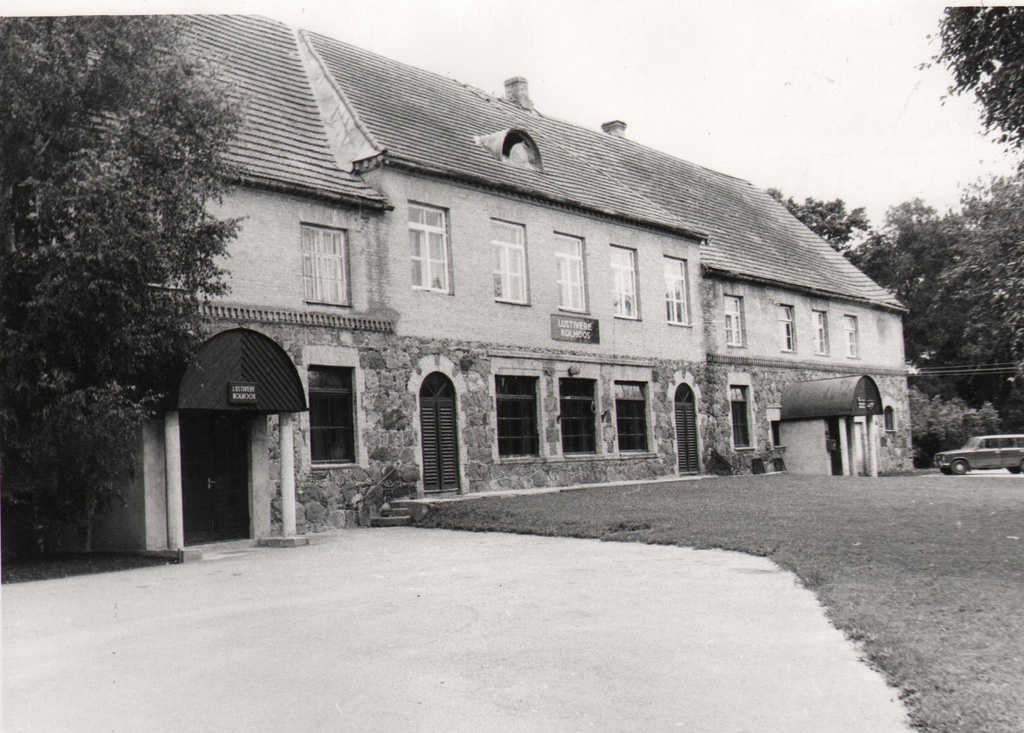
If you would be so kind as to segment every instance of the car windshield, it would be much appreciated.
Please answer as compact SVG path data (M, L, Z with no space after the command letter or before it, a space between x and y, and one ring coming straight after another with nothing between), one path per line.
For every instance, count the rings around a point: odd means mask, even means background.
M967 442L962 448L962 450L974 449L978 448L981 444L981 438L977 437L971 437Z

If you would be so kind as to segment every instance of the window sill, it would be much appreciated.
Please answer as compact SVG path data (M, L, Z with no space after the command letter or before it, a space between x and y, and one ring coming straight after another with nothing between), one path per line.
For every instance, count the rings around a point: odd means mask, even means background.
M498 463L509 465L570 463L592 461L614 461L659 459L658 453L647 452L585 453L559 454L554 455L534 456L499 457Z
M509 305L523 307L529 307L531 303L523 301L515 301L500 299L495 298L494 302L498 304Z
M741 447L733 446L733 450L737 452L743 452L747 451L752 452L756 452L757 448L753 446L745 446Z
M576 315L581 316L589 316L590 314L589 310L580 310L562 307L560 306L557 310L561 313L567 313Z
M324 301L303 300L306 305L322 307L345 308L351 308L353 307L351 303L336 303Z
M637 322L640 322L642 319L638 316L627 316L615 314L614 318L618 320Z
M450 289L445 290L423 287L415 285L411 288L413 292L427 293L431 293L439 295L449 296L453 294Z
M310 471L330 470L345 469L360 468L359 464L355 462L326 462L322 463L310 463Z
M671 327L680 328L686 328L688 329L694 326L690 323L684 323L678 322L666 321L667 325Z
M747 346L744 344L734 344L726 343L726 347L732 349L747 349Z

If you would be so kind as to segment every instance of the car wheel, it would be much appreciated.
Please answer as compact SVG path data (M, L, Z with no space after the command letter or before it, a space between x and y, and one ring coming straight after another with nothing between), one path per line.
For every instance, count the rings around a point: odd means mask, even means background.
M1014 466L1012 467L1007 467L1007 470L1012 474L1017 475L1015 474L1020 474L1022 470L1020 466Z
M969 470L969 466L967 462L963 460L957 460L952 463L950 467L952 472L957 475L962 475L966 474Z

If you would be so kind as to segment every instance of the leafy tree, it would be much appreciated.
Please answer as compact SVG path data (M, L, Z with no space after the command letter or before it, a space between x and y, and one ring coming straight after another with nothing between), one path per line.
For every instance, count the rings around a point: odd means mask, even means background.
M941 51L936 60L947 65L955 77L950 92L958 95L972 89L984 109L983 119L988 131L1000 130L1000 141L1020 148L1024 143L1024 7L952 7L946 9L940 27Z
M956 397L947 399L938 395L930 396L913 387L909 391L911 426L914 443L914 464L919 467L930 467L935 452L961 447L971 436L999 431L1000 415L991 404L986 402L978 409L969 407L963 399Z
M780 190L771 188L767 192L789 210L791 214L840 252L846 252L858 233L867 233L871 226L863 207L859 207L847 213L845 202L840 199L824 201L808 197L800 204L792 197L786 198Z
M235 232L235 222L215 220L206 207L221 195L232 173L223 156L240 123L239 112L202 66L188 55L182 26L174 18L102 17L0 19L0 354L0 424L5 500L27 501L51 517L87 525L92 514L111 501L119 481L130 471L138 418L164 393L199 338L199 301L224 290L217 261Z

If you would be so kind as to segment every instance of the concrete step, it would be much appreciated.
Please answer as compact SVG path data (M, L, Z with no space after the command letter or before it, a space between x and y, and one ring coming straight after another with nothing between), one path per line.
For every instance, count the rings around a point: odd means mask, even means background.
M414 522L411 516L383 516L371 518L371 526L377 527L414 526Z
M390 507L383 507L381 510L381 516L390 516L394 517L399 516L412 516L412 512L408 507L402 506L392 506Z

